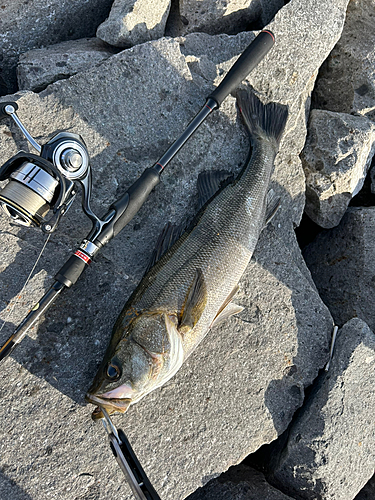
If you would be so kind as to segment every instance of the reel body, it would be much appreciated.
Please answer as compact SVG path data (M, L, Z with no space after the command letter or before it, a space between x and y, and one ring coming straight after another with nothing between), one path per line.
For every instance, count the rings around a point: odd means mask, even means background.
M83 210L95 223L98 219L92 212L89 205L89 199L91 191L91 169L87 149L83 139L79 135L67 132L61 132L56 135L45 144L41 146L32 138L16 114L17 103L3 103L0 107L0 117L11 116L29 141L39 151L40 156L25 151L21 151L7 161L0 169L0 181L9 180L0 193L0 206L7 216L11 218L14 223L28 227L40 227L44 233L50 233L55 230L61 217L71 205L75 196L75 183L79 182L82 187L82 200Z

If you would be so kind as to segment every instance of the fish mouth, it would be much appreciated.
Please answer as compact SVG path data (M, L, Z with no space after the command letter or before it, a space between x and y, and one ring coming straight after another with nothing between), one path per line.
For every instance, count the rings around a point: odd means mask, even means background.
M93 411L92 416L93 420L104 418L104 415L101 408L104 408L107 412L110 415L116 412L124 413L129 407L131 403L132 399L121 399L113 398L109 399L101 396L98 396L87 393L85 398L87 402L98 405L98 407Z

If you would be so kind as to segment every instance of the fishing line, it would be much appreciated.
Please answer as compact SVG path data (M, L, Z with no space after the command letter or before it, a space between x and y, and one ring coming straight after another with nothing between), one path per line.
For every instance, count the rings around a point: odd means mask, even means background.
M0 333L8 321L14 309L14 308L21 297L30 280L37 265L41 257L50 238L51 234L52 233L48 234L48 235L40 252L33 267L30 272L21 290L16 296L16 298L11 306L9 311L0 328Z

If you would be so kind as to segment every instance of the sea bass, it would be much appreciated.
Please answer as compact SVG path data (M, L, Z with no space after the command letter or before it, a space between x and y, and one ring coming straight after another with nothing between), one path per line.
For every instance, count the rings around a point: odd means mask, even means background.
M236 180L222 184L223 172L201 174L198 184L204 203L190 227L171 245L176 236L176 230L168 226L160 240L154 258L155 263L146 273L138 286L129 299L114 325L113 334L102 363L86 396L86 400L99 406L93 413L93 418L99 418L103 416L100 408L104 408L110 413L123 412L150 392L166 383L179 369L183 363L212 327L242 309L231 301L238 289L238 283L250 260L261 232L276 206L267 207L267 194L275 159L288 114L286 106L274 103L265 105L249 90L243 90L237 93L237 102L250 137L252 147L250 159Z

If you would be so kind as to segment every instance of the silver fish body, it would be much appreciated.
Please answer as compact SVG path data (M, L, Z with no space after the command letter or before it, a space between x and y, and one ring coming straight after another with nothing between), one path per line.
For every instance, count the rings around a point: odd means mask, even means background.
M232 301L239 281L251 258L261 231L265 225L267 192L279 143L287 117L286 107L272 103L265 106L250 92L242 91L238 96L239 106L250 134L253 148L250 160L238 178L215 194L201 209L192 225L146 274L126 304L114 327L113 335L102 364L88 393L87 400L106 408L109 412L125 410L155 388L159 387L172 377L214 324L240 310ZM98 409L93 416L102 416Z

